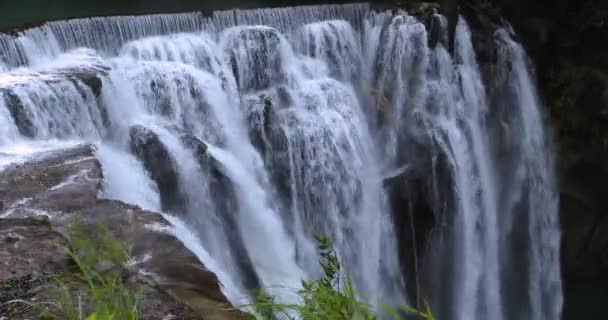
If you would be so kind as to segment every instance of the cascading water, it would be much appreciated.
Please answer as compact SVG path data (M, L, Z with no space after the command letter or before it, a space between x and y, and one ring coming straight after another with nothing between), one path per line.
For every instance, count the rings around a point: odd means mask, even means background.
M446 18L436 15L431 29L405 12L371 12L367 4L217 12L207 18L199 13L137 17L111 17L52 22L13 36L0 34L0 148L17 150L21 144L79 140L98 144L105 175L105 196L161 212L183 232L176 234L218 275L229 298L237 305L246 302L250 289L266 288L285 302L293 302L301 279L320 276L314 235L327 234L359 291L371 304L416 302L405 274L413 272L422 284L421 294L429 299L439 319L560 319L561 288L558 258L559 238L554 170L542 125L541 113L522 47L512 39L508 28L496 31L497 62L494 83L484 83L467 24L461 17L456 28L453 54L448 49ZM391 207L383 179L400 175L407 183L410 173L422 169L430 182L428 194L436 223L422 254L423 267L408 271L398 253L405 245L395 222L402 213Z
M453 254L452 262L455 267L450 279L454 296L456 300L452 311L459 320L472 317L482 319L502 319L501 288L498 257L499 255L497 223L497 187L494 176L493 163L484 129L488 108L480 73L477 66L470 37L470 32L464 21L460 19L456 32L454 62L445 49L440 43L431 53L430 70L428 77L427 93L430 97L425 110L421 112L432 138L446 156L454 185L455 201L451 218L454 225L450 235Z

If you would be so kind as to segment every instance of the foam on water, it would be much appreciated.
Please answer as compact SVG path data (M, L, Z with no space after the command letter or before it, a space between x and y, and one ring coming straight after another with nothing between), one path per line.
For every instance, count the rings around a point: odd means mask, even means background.
M78 144L78 141L58 140L37 141L17 140L13 140L11 144L3 145L0 146L0 170L4 170L7 166L18 165L28 161L35 160L47 155L53 151L64 149L72 147Z

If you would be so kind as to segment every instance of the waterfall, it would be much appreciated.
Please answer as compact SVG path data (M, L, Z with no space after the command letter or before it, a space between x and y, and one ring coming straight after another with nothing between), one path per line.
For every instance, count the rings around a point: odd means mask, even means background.
M247 304L252 290L264 288L284 303L299 302L295 293L303 280L322 276L314 235L328 235L357 290L370 304L415 304L423 298L429 300L438 320L560 319L562 301L559 262L559 233L555 168L543 124L543 113L523 48L515 40L508 25L494 33L497 58L490 78L484 76L473 46L473 32L462 16L457 21L453 50L448 49L447 18L437 14L427 23L403 11L374 12L367 3L250 10L219 11L207 16L200 13L92 18L50 22L12 35L0 34L0 151L7 154L22 154L24 144L89 142L99 145L97 156L104 168L104 197L125 201L163 214L175 227L175 233L221 280L224 292L235 305ZM407 189L419 192L429 212L404 212L394 200L405 195ZM413 216L435 222L428 231L420 229ZM393 190L388 181L398 180L401 187ZM411 198L404 207L415 207Z
M455 43L455 52L453 61L441 43L431 53L431 66L427 88L428 93L432 98L422 113L433 139L445 155L453 177L455 202L452 215L454 225L450 235L453 253L452 262L456 267L450 279L455 300L454 311L457 319L464 319L476 315L481 319L503 319L503 312L501 304L501 287L498 258L500 253L498 244L499 240L497 220L497 188L488 140L484 133L487 124L485 120L489 111L481 76L476 63L468 27L462 19L458 21Z

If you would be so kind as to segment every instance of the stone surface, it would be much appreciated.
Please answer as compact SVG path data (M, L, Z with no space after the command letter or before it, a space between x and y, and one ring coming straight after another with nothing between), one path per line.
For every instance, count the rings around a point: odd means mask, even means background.
M245 243L238 229L237 219L238 211L238 201L235 187L231 179L223 173L220 163L207 152L208 147L205 143L189 133L184 133L181 138L184 145L191 149L197 159L203 175L208 181L209 189L213 203L218 213L218 217L223 220L222 225L225 233L233 248L229 254L235 257L243 279L243 286L249 290L256 290L260 288L261 284L257 274L254 269L249 254L246 249Z
M578 289L582 287L596 288L600 286L608 289L608 199L606 195L606 182L608 178L608 169L605 164L598 162L605 157L598 157L594 159L579 160L575 165L570 165L562 171L560 204L561 220L563 232L562 245L562 269L567 288Z
M5 88L0 88L0 99L4 99L4 103L6 106L18 129L20 134L26 137L31 138L35 137L37 131L32 121L30 120L31 116L27 111L20 100L18 96L11 91Z
M5 218L0 220L0 279L21 278L30 275L40 276L46 274L54 274L63 268L64 261L64 249L66 242L62 235L53 230L50 222L46 216L35 217L22 219Z
M103 72L97 72L89 70L83 69L70 69L62 71L66 73L69 79L81 81L83 83L91 89L95 96L99 96L102 90L103 82L101 79L101 75L103 75L107 70L104 69Z
M172 158L166 147L159 138L158 135L151 130L140 125L137 125L130 128L130 143L132 151L143 163L145 168L149 173L152 180L156 182L158 186L161 198L161 204L164 211L180 213L185 211L183 195L180 190L178 174L174 163L175 159Z
M254 91L266 89L274 85L281 83L287 77L283 74L281 50L281 36L278 30L269 27L261 26L253 26L249 27L238 27L227 31L229 36L225 49L229 57L232 68L238 84L241 91Z
M103 177L100 164L95 158L94 147L86 145L42 155L30 162L8 168L0 173L0 198L4 204L0 212L0 300L0 316L8 315L10 319L37 319L31 308L24 308L22 304L5 304L18 298L28 301L49 301L48 290L52 285L51 277L67 270L64 234L68 225L77 218L87 229L103 224L119 240L128 252L129 259L127 265L123 266L129 280L128 285L141 293L143 303L141 307L142 319L160 319L172 316L182 319L245 319L245 315L231 306L221 291L219 281L173 234L172 227L161 215L119 202L97 198Z
M556 1L494 0L485 7L473 1L478 18L490 11L507 19L512 25L531 58L534 72L548 114L547 121L554 133L554 142L559 164L558 173L560 177L560 217L562 228L562 242L561 261L565 298L564 319L579 319L588 314L594 317L607 317L608 313L601 302L608 296L608 202L606 195L608 176L608 143L608 48L607 41L600 41L608 32L608 2L601 0L562 0ZM493 71L484 67L484 77ZM474 39L477 50L482 42Z
M8 303L15 300L33 298L36 289L51 281L51 275L57 274L63 270L66 258L64 248L67 243L62 235L53 230L47 217L33 217L22 219L14 219L10 218L0 219L0 316L12 314L14 310L19 310L22 306Z

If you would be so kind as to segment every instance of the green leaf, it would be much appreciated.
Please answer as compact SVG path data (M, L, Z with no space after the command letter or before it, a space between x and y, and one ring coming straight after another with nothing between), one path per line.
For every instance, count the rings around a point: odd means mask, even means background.
M386 305L382 305L383 309L388 313L396 320L401 320L401 318L397 312L392 308L391 308Z

